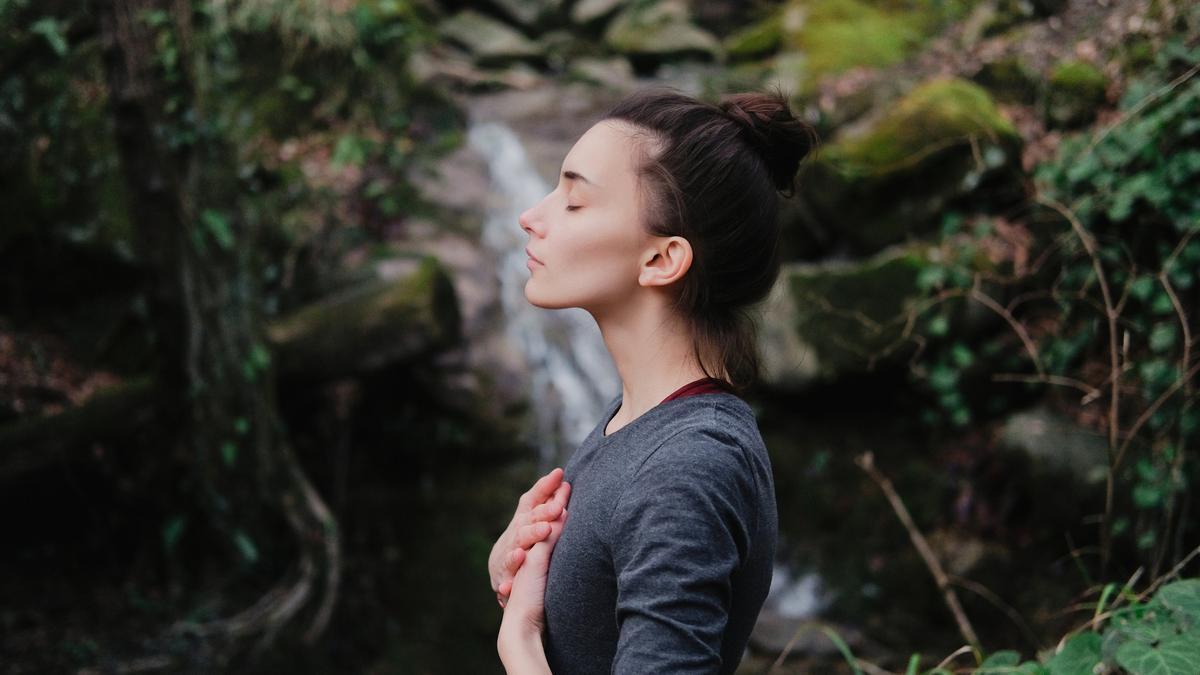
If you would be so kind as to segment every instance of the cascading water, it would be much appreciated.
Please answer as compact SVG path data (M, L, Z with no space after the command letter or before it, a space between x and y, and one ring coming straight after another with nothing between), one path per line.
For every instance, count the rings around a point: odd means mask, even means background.
M522 349L531 372L532 390L530 398L535 410L540 463L543 471L562 463L596 425L607 404L620 392L620 380L593 317L582 309L549 310L534 306L524 296L524 287L529 276L524 249L529 238L518 223L519 214L542 199L549 189L531 162L516 134L508 126L493 121L471 124L467 136L472 148L487 160L495 191L502 197L498 205L489 209L483 231L483 244L496 255L501 300L510 337Z

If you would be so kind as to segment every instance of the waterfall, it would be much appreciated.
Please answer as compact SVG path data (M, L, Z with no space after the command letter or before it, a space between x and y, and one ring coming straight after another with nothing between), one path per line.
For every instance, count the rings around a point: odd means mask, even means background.
M533 165L516 134L508 126L495 122L471 123L467 142L487 161L493 186L502 199L488 210L482 236L483 245L496 256L502 306L510 338L522 351L531 373L531 399L536 421L536 440L542 472L562 463L599 422L604 408L620 392L620 380L593 317L582 309L547 310L530 304L523 293L529 275L524 248L529 238L517 222L521 212L540 201L550 190Z

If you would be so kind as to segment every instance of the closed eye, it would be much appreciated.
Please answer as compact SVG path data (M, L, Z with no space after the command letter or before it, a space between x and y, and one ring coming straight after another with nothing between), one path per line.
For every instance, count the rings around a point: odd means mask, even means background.
M580 208L581 208L581 206L575 205L568 205L566 208L567 211L574 211Z

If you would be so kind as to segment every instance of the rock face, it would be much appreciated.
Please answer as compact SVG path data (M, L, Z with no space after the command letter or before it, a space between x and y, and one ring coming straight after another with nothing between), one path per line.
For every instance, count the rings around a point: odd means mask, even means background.
M820 229L843 233L852 251L870 255L884 247L930 231L947 208L970 196L974 211L990 205L1008 205L1024 196L1019 161L1021 140L1011 122L1000 114L988 93L979 86L960 79L936 79L919 86L864 129L851 136L838 138L823 148L816 161L801 174L802 195Z
M444 37L466 49L480 66L499 66L522 60L540 60L543 55L538 45L516 30L504 23L470 9L461 11L439 24L438 30Z
M651 69L661 61L676 58L693 57L710 60L718 60L724 58L718 38L692 24L686 2L679 0L657 0L652 2L642 2L631 5L622 11L608 26L604 35L605 42L612 50L630 57L636 68Z
M1052 72L1048 81L1045 102L1045 115L1049 126L1061 128L1076 128L1091 122L1095 119L1097 107L1105 103L1106 78L1096 67L1081 61L1067 61L1057 65Z

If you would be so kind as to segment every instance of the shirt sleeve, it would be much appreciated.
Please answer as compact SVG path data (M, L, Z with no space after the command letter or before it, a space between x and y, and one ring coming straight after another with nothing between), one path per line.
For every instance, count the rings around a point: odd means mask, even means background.
M687 430L668 440L644 462L618 499L610 526L617 586L616 619L619 633L612 673L623 674L658 672L683 673L716 673L722 668L721 645L731 606L731 577L745 559L755 524L753 513L754 482L743 452L736 442L715 430Z

